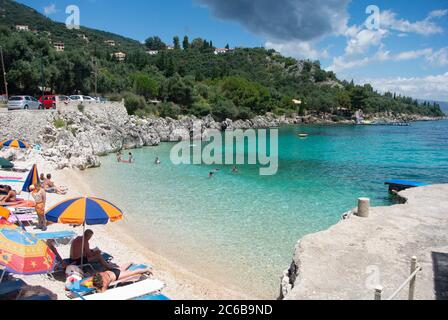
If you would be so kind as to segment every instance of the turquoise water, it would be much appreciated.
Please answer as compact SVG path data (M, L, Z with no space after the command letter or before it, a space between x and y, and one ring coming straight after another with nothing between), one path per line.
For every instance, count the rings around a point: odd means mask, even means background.
M370 197L374 205L390 205L392 200L383 181L394 178L407 179L432 183L448 183L448 121L415 123L411 127L321 126L286 127L279 130L279 170L276 176L260 176L257 166L239 166L239 174L230 173L232 166L172 165L169 156L173 144L165 143L157 147L133 150L137 162L132 165L118 164L114 155L102 158L102 168L89 170L83 173L88 181L95 181L95 189L125 210L126 216L136 238L148 248L202 276L257 297L274 298L278 295L280 277L291 261L294 247L298 239L307 234L326 229L337 222L343 213L356 206L357 197ZM208 179L208 173L215 168L221 169L214 178ZM306 140L297 138L298 132L311 134ZM157 155L163 163L159 167L153 164Z

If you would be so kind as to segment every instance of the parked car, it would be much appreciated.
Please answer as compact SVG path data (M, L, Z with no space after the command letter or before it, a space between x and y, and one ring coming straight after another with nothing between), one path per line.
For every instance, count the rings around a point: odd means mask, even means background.
M81 95L72 95L68 97L73 101L80 102L82 103L83 101L83 96Z
M83 96L83 101L86 102L97 102L97 100L89 96Z
M44 109L56 109L56 107L57 99L55 95L46 95L39 98L39 102L43 105Z
M11 96L8 101L8 110L18 110L22 109L27 110L38 110L43 109L43 105L35 98L31 96Z
M97 101L93 98L89 96L81 95L74 95L70 96L70 98L71 100L76 101L81 103L86 102L95 102Z
M93 97L96 101L96 102L100 103L104 103L108 102L107 98L103 97Z
M58 95L47 95L40 97L39 101L42 103L45 109L56 109L58 103L63 103L67 104L71 100L68 96Z

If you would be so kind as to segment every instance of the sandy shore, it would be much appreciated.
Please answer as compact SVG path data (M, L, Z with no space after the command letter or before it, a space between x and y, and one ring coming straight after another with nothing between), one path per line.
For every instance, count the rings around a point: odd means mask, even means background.
M154 269L154 277L164 282L166 286L162 293L175 300L199 300L242 299L246 300L254 298L232 290L228 289L190 272L181 266L176 265L163 257L150 251L131 237L126 226L126 216L124 221L103 226L94 226L88 227L96 233L91 241L92 247L97 247L113 256L116 264L120 265L132 262L150 264ZM55 184L69 187L69 193L64 196L47 194L47 209L65 199L80 196L95 196L94 186L81 179L79 171L73 170L54 171L42 164L38 166L40 173L52 173ZM30 287L32 291L49 293L56 299L63 300L67 299L63 281L53 281L44 276L27 276L21 277ZM81 236L82 228L74 228L64 225L56 224L48 227L48 232L73 230ZM56 248L64 259L69 256L70 245ZM13 174L0 171L1 175L24 176L27 174ZM12 184L14 188L20 190L22 185ZM33 227L27 227L27 231L34 232ZM20 196L27 197L27 193Z

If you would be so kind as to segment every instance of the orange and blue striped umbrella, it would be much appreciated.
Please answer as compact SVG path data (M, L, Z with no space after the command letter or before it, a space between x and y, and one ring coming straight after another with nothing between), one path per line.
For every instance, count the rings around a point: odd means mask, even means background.
M123 219L123 212L114 205L107 201L102 199L86 197L81 197L64 201L51 208L46 214L46 219L51 222L56 223L79 225L104 225L110 222L115 222Z
M37 169L37 165L33 165L33 166L28 175L23 186L22 191L25 192L30 192L29 188L32 185L36 186L41 183L40 182L39 174Z
M10 216L10 211L7 209L3 207L0 207L0 219L4 218L2 219L8 220Z
M53 252L44 241L39 240L33 235L24 231L16 226L3 219L0 219L0 265L4 266L7 272L24 275L46 274L52 272L56 263L56 258Z
M1 148L2 147L6 147L22 149L26 149L30 148L30 146L27 142L20 140L7 140L0 143Z

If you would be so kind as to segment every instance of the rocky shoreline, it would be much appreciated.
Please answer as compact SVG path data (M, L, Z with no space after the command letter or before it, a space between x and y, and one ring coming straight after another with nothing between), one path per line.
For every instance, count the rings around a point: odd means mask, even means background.
M192 138L196 140L207 137L208 130L225 130L259 128L274 128L284 125L313 124L353 124L354 120L345 120L330 114L286 117L269 114L265 116L258 116L251 120L241 120L233 121L229 119L222 122L216 122L211 115L200 119L193 117L184 117L178 120L167 118L143 118L128 115L126 109L122 103L108 103L86 105L80 109L76 104L61 107L56 111L35 112L31 111L0 112L0 137L6 139L19 137L31 143L40 145L42 160L52 164L55 169L74 168L83 170L88 168L97 167L101 164L99 157L125 149L131 149L157 145L161 142L174 142ZM423 117L402 115L398 118L386 113L373 115L370 119L386 122L393 122L435 120L439 119ZM15 160L16 152L9 150L3 152L3 156L11 160ZM193 132L201 132L201 136L193 136Z

